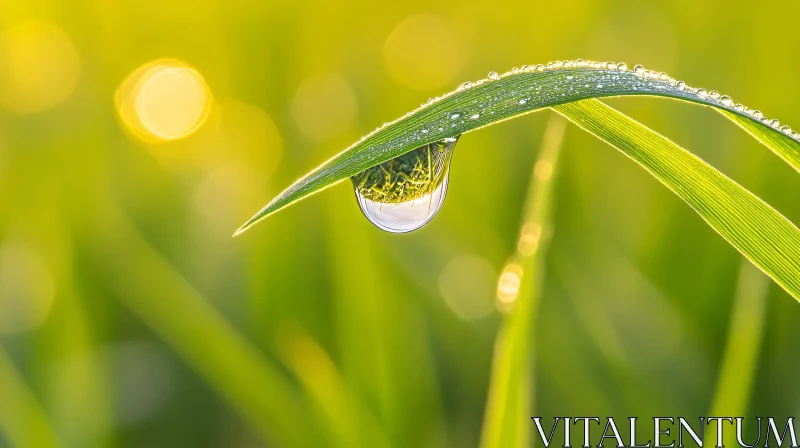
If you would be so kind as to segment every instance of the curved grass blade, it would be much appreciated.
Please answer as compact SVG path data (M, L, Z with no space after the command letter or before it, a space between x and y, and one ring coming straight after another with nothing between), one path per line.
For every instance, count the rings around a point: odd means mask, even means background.
M551 231L550 214L553 189L554 170L557 165L566 124L562 117L554 116L548 124L541 149L530 180L517 247L500 276L498 288L498 305L508 313L496 338L492 366L492 374L480 447L485 448L522 447L531 446L530 441L532 406L531 400L533 387L532 366L536 352L532 329L536 318L544 274L544 260Z
M800 230L774 209L750 192L684 149L662 136L623 114L597 100L587 100L553 107L555 110L585 130L614 147L641 165L688 204L719 234L800 302Z
M790 130L783 132L777 128L774 121L767 119L755 111L733 102L729 97L691 87L664 74L646 70L639 65L632 71L624 64L578 61L552 63L545 66L527 67L499 76L493 72L488 79L462 85L459 89L427 103L403 117L378 129L294 183L243 225L234 235L238 235L263 218L287 206L349 177L421 146L452 137L547 107L593 98L640 95L660 96L716 107L740 124L746 123L776 142L772 148L787 160L800 161L800 135Z
M773 131L773 129L766 128L751 120L729 112L729 111L720 110L721 114L732 121L774 152L795 169L800 172L800 153L796 142L787 135ZM775 124L772 128L777 128L780 124ZM770 120L770 122L776 123L778 122Z

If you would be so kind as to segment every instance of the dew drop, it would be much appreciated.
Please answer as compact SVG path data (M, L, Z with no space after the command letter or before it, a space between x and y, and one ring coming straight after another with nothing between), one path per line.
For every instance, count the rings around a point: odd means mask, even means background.
M645 72L645 70L643 66L641 65L636 65L634 68L634 72L639 75L643 75Z
M425 145L379 165L373 167L351 177L359 207L369 221L382 230L394 233L404 233L419 229L430 221L440 209L444 201L448 185L450 164L455 146L459 136Z
M522 99L518 101L518 104L522 105L526 104L527 100L526 99Z
M459 113L454 113L450 115L450 119L455 120L461 117L461 114Z
M610 62L610 61L606 63L605 66L606 69L612 70L616 69L617 65L613 62Z
M627 71L628 67L626 63L622 62L618 64L617 65L617 70L622 71Z
M792 131L791 127L787 125L784 125L779 128L780 131L786 134L787 134L791 135Z
M480 114L475 114L470 117L472 119L476 119L480 118Z
M769 121L768 124L774 128L778 128L780 124L779 120L777 119L773 119Z
M706 98L708 95L706 90L704 89L699 89L696 93L697 96L701 98Z
M499 80L500 78L500 77L497 72L491 71L493 72L489 72L488 77L491 80Z
M733 102L732 98L730 96L724 95L719 98L720 103L726 106L730 107Z
M762 119L763 117L763 113L758 110L754 110L756 111L753 111L752 116L757 119Z
M678 81L676 86L677 86L678 89L682 91L685 90L686 86L685 82L681 81Z
M717 100L720 98L720 94L715 90L713 90L709 93L709 97L713 100Z

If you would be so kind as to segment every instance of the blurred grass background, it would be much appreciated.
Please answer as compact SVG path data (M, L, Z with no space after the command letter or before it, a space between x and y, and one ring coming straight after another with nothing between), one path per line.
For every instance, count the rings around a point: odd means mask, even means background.
M542 112L464 136L455 153L448 199L434 222L410 235L382 234L362 217L348 184L340 185L284 211L235 240L229 235L286 185L377 126L466 81L524 64L579 58L639 63L701 87L718 90L797 128L799 124L795 22L800 5L677 1L662 5L637 2L406 2L389 6L373 2L207 1L0 0L0 446L41 447L478 446L487 396L494 340L503 317L495 305L497 279L516 243L526 188L549 112ZM741 267L741 257L674 196L626 158L571 126L567 128L555 191L552 240L535 326L535 410L540 416L697 416L728 412L784 417L799 413L800 307L785 292ZM718 115L704 109L661 99L634 98L608 101L708 161L799 223L798 174ZM726 400L725 384L750 392Z

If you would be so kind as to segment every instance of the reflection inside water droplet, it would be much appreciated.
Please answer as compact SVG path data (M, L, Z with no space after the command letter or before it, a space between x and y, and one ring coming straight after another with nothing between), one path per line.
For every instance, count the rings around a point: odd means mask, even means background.
M407 153L357 174L351 178L360 208L369 221L381 229L393 233L403 233L415 230L423 226L433 218L442 206L447 190L451 159L458 137L449 138L420 147Z

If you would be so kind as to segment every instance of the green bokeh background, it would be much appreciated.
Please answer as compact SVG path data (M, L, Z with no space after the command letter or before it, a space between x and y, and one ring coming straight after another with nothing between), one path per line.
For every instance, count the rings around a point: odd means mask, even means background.
M0 349L11 365L0 369L0 388L28 391L27 400L0 396L0 446L11 446L10 430L38 407L43 413L32 420L51 426L65 447L248 447L285 445L284 428L273 418L241 403L259 396L278 408L299 406L299 419L315 446L335 446L329 421L360 435L373 430L395 447L478 446L489 380L493 342L502 317L493 306L495 280L515 246L524 193L550 112L544 111L463 136L454 155L449 195L439 216L425 228L406 236L381 233L361 216L348 183L337 185L276 215L233 240L232 232L283 188L372 129L469 80L524 64L579 58L622 61L665 72L692 85L717 90L788 124L800 125L796 25L800 4L714 1L633 2L466 2L192 1L0 0L0 30L34 18L54 24L66 32L78 52L82 72L71 96L50 110L24 115L0 108L0 240L34 253L55 288L42 322L23 331L0 331ZM715 394L731 314L742 257L675 196L627 158L570 125L557 178L553 238L535 334L535 416L707 416ZM708 109L662 99L628 98L608 102L689 149L767 201L795 223L800 222L799 175L739 129ZM208 120L195 134L173 143L146 143L125 130L115 111L114 93L126 76L144 63L167 57L190 63L205 78L216 102ZM770 282L761 344L746 415L784 417L800 413L800 305ZM441 87L415 88L389 71L385 43L398 24L423 13L434 17L461 50L463 63ZM352 89L354 118L325 138L309 137L292 105L304 80L334 73ZM318 121L337 114L336 103L321 98ZM36 275L21 283L30 289L45 280ZM330 397L328 411L316 405L318 396ZM475 299L485 314L471 318Z

